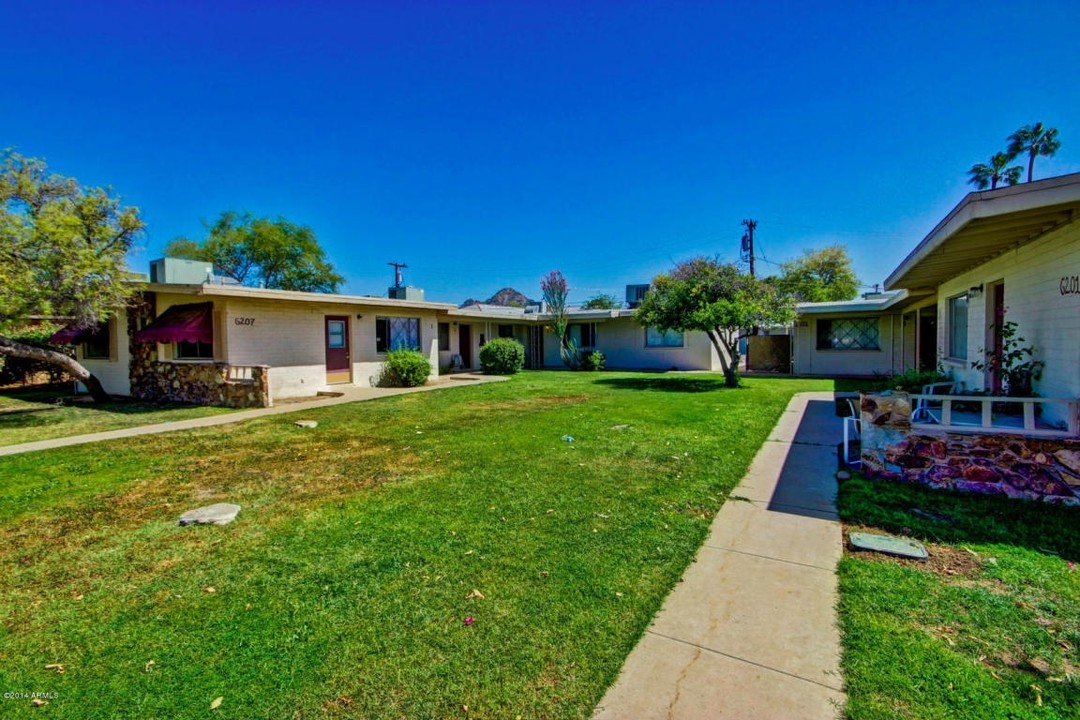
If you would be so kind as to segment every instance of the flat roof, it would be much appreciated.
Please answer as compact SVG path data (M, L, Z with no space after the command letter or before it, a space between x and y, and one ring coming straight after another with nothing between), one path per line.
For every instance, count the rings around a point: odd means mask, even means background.
M525 319L530 316L525 314L525 309L521 307L483 304L473 304L463 307L455 307L449 314L459 317L472 317L488 319Z
M909 291L905 289L901 289L879 294L878 296L861 298L854 300L844 301L809 303L800 303L796 305L797 314L802 315L842 314L851 313L870 313L888 311L894 312L917 303L934 295L933 291Z
M385 297L361 296L326 293L304 292L249 287L236 285L147 283L143 286L145 290L162 293L171 293L207 297L228 297L261 300L362 306L369 307L375 306L448 311L457 308L453 304L422 301L398 300Z
M887 290L902 288L917 290L935 289L944 282L986 262L1009 250L1030 242L1080 217L1080 172L988 191L971 192L925 237L887 278L884 285Z
M454 308L448 312L449 316L482 320L501 321L512 321L526 323L549 322L552 317L551 313L526 313L523 308L484 305L482 308L475 305L471 305L464 308ZM602 320L633 316L633 311L625 309L610 309L588 310L569 308L568 315L571 320Z

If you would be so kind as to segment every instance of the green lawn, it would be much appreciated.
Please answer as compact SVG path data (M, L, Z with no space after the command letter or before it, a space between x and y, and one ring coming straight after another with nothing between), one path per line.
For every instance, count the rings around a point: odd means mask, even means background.
M840 563L840 619L844 640L843 664L848 695L848 716L854 720L934 719L985 720L989 718L1080 719L1080 508L1065 508L986 497L960 496L890 483L875 483L856 478L842 484L839 499L841 517L852 526L908 534L928 543L931 561L895 561L876 554L850 554Z
M795 391L832 389L830 382L748 378L745 389L724 390L722 376L549 372L522 374L506 382L388 398L201 430L0 458L0 688L57 693L46 708L32 708L29 700L0 700L3 717L205 717L218 697L220 718L390 717L587 718L645 627L704 539L710 522ZM244 509L230 526L179 528L175 518L184 510L219 501L237 501ZM314 430L295 428L295 419L319 420Z
M128 401L120 401L97 404L85 401L85 396L74 402L70 391L50 390L0 390L0 446L85 434L233 412L227 408L199 406L165 405Z

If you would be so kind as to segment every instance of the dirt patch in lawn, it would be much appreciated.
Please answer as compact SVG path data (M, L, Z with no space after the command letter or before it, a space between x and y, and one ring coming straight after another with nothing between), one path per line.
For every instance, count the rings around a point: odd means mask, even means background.
M855 549L851 546L849 537L851 532L860 532L887 535L891 534L878 528L855 525L844 525L845 551L847 555L877 562L884 562L931 572L944 577L955 577L972 578L979 574L983 565L983 560L977 553L964 547L923 542L929 555L926 560L896 556L867 550Z

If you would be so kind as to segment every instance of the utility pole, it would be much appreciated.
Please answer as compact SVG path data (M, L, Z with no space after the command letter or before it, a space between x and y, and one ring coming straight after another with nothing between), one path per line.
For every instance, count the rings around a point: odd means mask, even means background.
M403 279L401 270L408 267L405 263L388 262L387 264L393 266L395 269L395 283L394 287L401 287L402 285Z
M746 229L742 238L742 253L744 258L748 258L749 262L749 273L751 277L755 276L754 236L754 232L757 226L757 221L753 219L743 219L742 224Z

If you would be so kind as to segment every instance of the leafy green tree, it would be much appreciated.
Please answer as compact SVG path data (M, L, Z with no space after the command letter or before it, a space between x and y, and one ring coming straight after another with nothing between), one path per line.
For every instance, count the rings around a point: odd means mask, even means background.
M7 150L0 155L0 339L0 355L40 361L59 366L84 384L96 401L109 399L98 379L73 358L55 350L14 340L11 335L23 328L30 316L66 317L73 328L89 329L123 308L135 288L127 280L125 256L144 227L136 207L122 207L109 188L82 187L75 179L49 173L44 162Z
M639 324L664 330L701 331L706 333L718 353L727 387L739 387L739 341L746 328L788 323L795 318L794 304L791 298L781 293L775 285L741 272L736 265L723 263L716 259L700 257L679 264L669 273L656 276L634 315Z
M568 284L560 271L555 270L548 273L541 281L542 298L551 317L551 330L558 340L561 359L568 368L576 370L579 365L578 349L568 333L569 319L567 300L569 292Z
M1032 182L1034 161L1037 156L1052 157L1060 147L1057 128L1046 128L1041 121L1030 125L1023 126L1007 138L1009 142L1007 150L1010 160L1014 159L1025 153L1028 155L1027 176L1027 182Z
M600 293L587 300L582 306L582 309L593 309L608 310L621 308L622 304L614 295L605 293Z
M825 247L818 250L806 250L800 258L781 264L781 276L775 282L780 290L801 302L827 302L849 300L857 296L860 283L852 268L850 259L844 246L838 244Z
M283 218L255 218L251 214L226 211L209 227L207 236L201 243L187 238L176 238L165 246L166 256L212 262L217 271L234 278L244 285L308 292L335 292L344 280L328 261L311 228L294 224Z
M1015 157L1003 152L997 152L991 158L989 164L977 163L968 171L970 177L969 183L975 185L979 190L996 189L998 183L1003 181L1010 186L1017 184L1023 171L1022 166L1008 166Z

